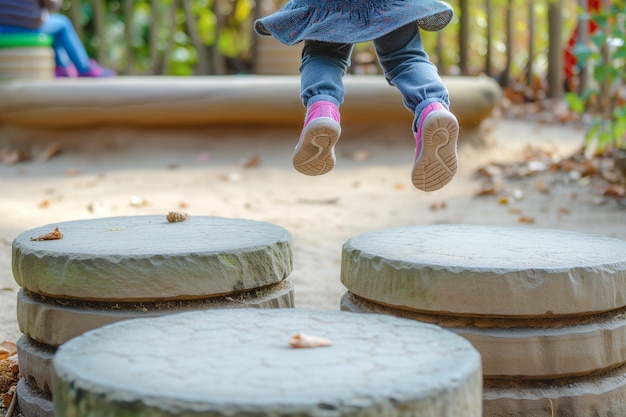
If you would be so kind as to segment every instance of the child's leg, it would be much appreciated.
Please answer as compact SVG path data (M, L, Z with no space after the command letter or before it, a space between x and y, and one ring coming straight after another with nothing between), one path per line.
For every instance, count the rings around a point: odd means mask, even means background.
M56 62L57 66L64 68L68 67L71 62L67 62L67 56L74 65L80 76L99 77L105 77L114 75L113 71L106 68L102 67L94 61L90 59L70 20L66 16L59 14L50 14L40 28L41 32L49 34L53 37L53 46L55 50Z
M87 72L90 68L90 61L86 51L74 29L72 23L66 16L59 14L50 14L48 18L42 25L40 29L43 33L47 33L53 37L53 44L56 54L58 66L66 66L69 62L61 62L64 58L69 57L79 72Z
M388 82L397 87L402 94L405 106L415 115L412 127L416 140L416 155L412 173L412 180L415 187L425 191L437 190L450 182L457 170L457 157L456 146L458 135L458 121L449 111L449 97L448 92L437 72L436 68L429 60L424 50L417 24L410 24L374 41L374 46Z
M342 103L345 92L342 79L348 67L353 46L349 44L340 44L311 41L305 41L302 55L301 74L301 98L307 110L303 129L293 155L293 166L300 172L306 175L322 175L332 170L335 164L334 147L338 140L341 133L339 107Z
M329 101L338 106L342 104L345 91L342 79L345 74L350 63L350 58L354 45L311 41L305 41L302 53L302 62L300 67L301 79L301 96L304 106L308 108L316 101Z

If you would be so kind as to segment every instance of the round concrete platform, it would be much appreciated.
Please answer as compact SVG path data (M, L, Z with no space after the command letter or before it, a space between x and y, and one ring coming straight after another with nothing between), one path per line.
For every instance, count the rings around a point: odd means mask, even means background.
M51 397L52 389L51 373L52 363L56 348L35 341L23 335L17 340L17 345L19 360L20 373L29 386L48 397Z
M358 297L348 292L341 298L341 310L353 312L385 314L439 325L467 339L481 353L483 364L483 375L485 379L495 380L500 379L537 379L542 380L577 376L606 371L626 364L626 347L623 342L626 338L626 316L623 309L601 316L595 316L593 321L584 322L575 320L558 322L525 320L522 324L512 320L487 321L473 318L461 319L457 317L451 317L423 314L380 305Z
M55 417L54 412L54 407L53 402L49 396L43 394L36 389L30 386L28 382L22 377L18 382L16 395L17 395L20 412L23 417Z
M626 416L626 365L613 370L597 375L590 375L582 378L548 381L538 384L532 381L514 381L508 384L485 386L483 396L483 411L485 417L505 416L510 417L589 417L594 416L611 417Z
M466 340L437 326L388 316L291 309L257 310L253 308L184 313L155 318L128 320L93 330L66 343L59 348L54 359L53 395L56 415L91 416L207 416L365 416L478 417L482 415L482 380L480 355ZM332 345L325 347L298 349L289 347L289 340L299 332L331 339Z
M398 308L453 315L526 317L537 316L581 315L617 309L626 306L626 241L565 231L464 225L436 225L393 228L365 233L351 238L343 245L341 280L350 292L364 298Z
M17 296L17 322L22 333L39 342L55 347L89 330L123 320L158 316L189 311L227 308L294 308L294 296L293 285L288 278L277 284L248 292L234 294L230 296L212 297L200 300L147 303L115 304L117 303L91 303L79 302L73 303L42 297L20 290Z
M278 283L287 277L292 269L291 235L285 228L268 223L244 219L231 219L205 216L191 217L184 222L168 223L165 216L130 216L65 222L39 227L20 234L13 242L13 274L17 283L25 289L45 296L88 301L146 301L195 299L256 289ZM56 226L64 236L57 240L35 241L31 239L52 232Z

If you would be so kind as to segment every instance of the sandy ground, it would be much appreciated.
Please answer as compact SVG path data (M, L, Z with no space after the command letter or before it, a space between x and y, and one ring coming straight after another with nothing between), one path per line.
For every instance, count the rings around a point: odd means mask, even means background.
M20 334L15 318L17 286L11 273L11 241L28 228L70 220L125 215L164 214L174 209L191 214L246 218L266 221L283 226L293 234L294 268L291 277L295 287L296 306L303 308L338 309L341 295L346 291L339 281L342 244L350 237L366 231L403 225L452 223L501 225L565 229L626 239L626 210L610 204L596 205L586 186L576 182L552 185L548 193L535 191L531 180L517 184L525 197L503 206L495 196L475 197L479 184L474 175L476 169L489 161L515 161L526 144L542 145L567 156L582 144L583 131L572 127L539 125L533 122L496 120L487 122L491 129L484 135L486 147L465 141L460 146L460 170L453 182L439 192L425 193L413 189L409 178L413 149L410 133L402 126L344 126L344 135L338 146L338 164L334 171L324 177L307 177L299 174L291 167L291 154L299 127L198 129L186 131L184 136L174 130L157 130L139 139L133 129L92 129L88 141L82 132L60 134L27 132L20 141L41 149L56 142L63 153L46 161L33 161L12 165L0 165L0 340L16 341ZM534 223L520 223L521 216L534 219Z

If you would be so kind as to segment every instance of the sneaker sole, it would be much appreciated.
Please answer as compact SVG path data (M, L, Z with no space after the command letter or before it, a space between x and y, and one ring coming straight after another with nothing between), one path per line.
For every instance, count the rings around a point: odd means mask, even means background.
M422 151L421 158L415 162L412 171L412 183L417 189L428 192L440 189L451 181L457 170L457 142L459 131L459 127L457 119L450 112L436 111L427 116L422 126Z
M338 142L341 131L340 125L332 119L328 118L318 118L311 121L304 129L302 133L302 137L295 149L293 156L293 165L296 170L303 174L311 176L316 176L326 174L334 168L335 162L334 146Z

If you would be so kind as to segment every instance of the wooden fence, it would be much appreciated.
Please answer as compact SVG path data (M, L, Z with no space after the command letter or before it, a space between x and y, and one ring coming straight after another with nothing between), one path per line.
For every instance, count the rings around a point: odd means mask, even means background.
M186 38L189 46L185 51L194 54L192 74L220 75L234 73L297 73L298 47L289 52L280 45L271 45L269 50L252 30L253 18L269 13L278 6L275 0L258 0L255 4L250 0L119 0L115 2L104 0L67 0L62 12L68 15L95 58L125 74L172 75L172 65L177 62L175 45L178 34ZM564 52L574 30L578 25L579 8L587 5L585 0L451 0L456 15L451 25L440 33L423 33L425 47L442 74L485 74L496 78L502 85L517 88L532 88L537 85L551 97L562 95L564 86ZM357 45L350 71L358 73L379 72L370 44ZM205 7L211 10L213 33L212 40L201 37L199 28L206 26L206 17L198 14L198 7ZM225 44L219 41L227 32L238 37L231 42L238 44L240 50L234 55L224 53ZM249 4L249 14L233 23L233 16L242 14L242 4ZM580 41L584 41L585 30L579 32Z

